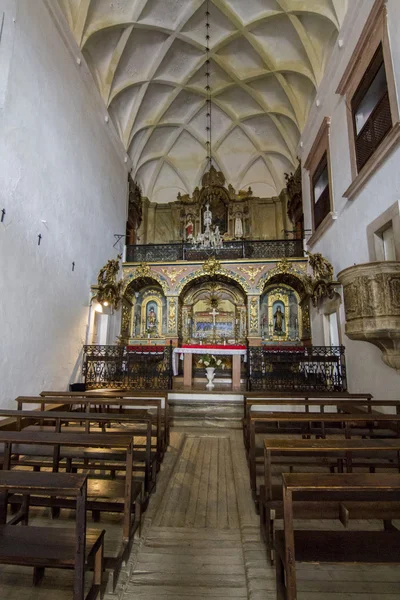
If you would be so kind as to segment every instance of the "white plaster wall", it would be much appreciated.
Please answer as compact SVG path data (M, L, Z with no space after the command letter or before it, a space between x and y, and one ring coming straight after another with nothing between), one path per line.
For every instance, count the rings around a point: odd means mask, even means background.
M66 389L69 382L78 380L80 352L85 341L91 283L95 283L99 268L116 255L113 233L124 233L126 217L127 172L122 145L119 151L109 129L94 82L88 78L85 65L79 66L64 41L43 0L0 0L0 12L5 11L4 28L0 46L0 207L7 210L4 223L0 225L0 379L1 383L0 406L14 406L14 398L20 394L35 394L44 389ZM38 247L38 233L43 236ZM72 261L77 264L72 272Z
M324 117L331 117L331 137L330 142L334 205L338 218L312 248L312 252L320 252L332 262L336 274L347 267L369 261L366 228L378 216L400 198L400 148L396 149L372 177L354 200L349 201L342 196L352 182L345 102L343 98L335 93L373 5L375 0L352 0L346 20L338 37L343 41L343 49L337 44L317 95L320 106L313 105L303 136L300 151L303 163L310 151ZM345 316L342 305L341 310L342 337L346 350L349 384L351 391L369 391L377 398L388 399L398 398L400 393L400 374L383 363L379 349L368 343L351 341L344 333ZM397 88L400 82L400 1L388 0L389 30ZM311 198L308 172L303 171L303 186L306 229L311 227ZM314 313L313 324L320 334L322 316Z

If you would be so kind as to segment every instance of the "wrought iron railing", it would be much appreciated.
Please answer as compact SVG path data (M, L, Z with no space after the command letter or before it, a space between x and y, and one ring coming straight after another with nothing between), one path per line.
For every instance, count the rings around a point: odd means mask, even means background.
M285 348L270 350L266 346L262 347L249 347L247 360L248 376L248 391L286 391L303 392L307 391L326 392L343 392L347 390L345 355L345 350L343 346L320 346L292 348Z
M97 346L84 346L83 373L86 389L98 389L102 388L140 390L167 390L172 388L172 346L160 347L144 346L133 350L126 346L117 346L107 345Z
M170 244L134 245L127 246L126 259L127 262L149 262L186 260L190 261L205 260L211 256L215 256L218 260L253 259L284 258L304 257L303 241L298 239L285 240L270 240L240 241L224 242L223 248L215 250L210 249L204 250L194 248L193 245L184 243Z

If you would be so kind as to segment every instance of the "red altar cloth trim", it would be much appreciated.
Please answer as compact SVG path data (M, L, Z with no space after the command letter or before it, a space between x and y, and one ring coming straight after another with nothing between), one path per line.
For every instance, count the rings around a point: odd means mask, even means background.
M212 345L202 344L204 345L196 344L184 344L180 347L185 348L192 348L216 350L222 349L231 350L246 350L246 346L244 345L228 345L230 344L224 345L223 344L217 345Z
M127 352L148 353L163 353L165 348L164 346L139 345L137 346L127 346Z

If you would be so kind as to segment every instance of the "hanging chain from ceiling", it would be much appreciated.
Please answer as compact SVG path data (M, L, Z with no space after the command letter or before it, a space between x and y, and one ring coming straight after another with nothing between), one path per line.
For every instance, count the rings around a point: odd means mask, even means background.
M205 64L206 68L205 72L206 82L205 91L206 89L206 104L207 108L206 115L206 125L207 139L206 143L207 157L208 164L210 169L212 165L212 98L211 75L210 45L211 35L210 12L210 0L206 0L206 13L205 11L206 21L205 26L206 30L205 37L206 41L205 48L206 59Z

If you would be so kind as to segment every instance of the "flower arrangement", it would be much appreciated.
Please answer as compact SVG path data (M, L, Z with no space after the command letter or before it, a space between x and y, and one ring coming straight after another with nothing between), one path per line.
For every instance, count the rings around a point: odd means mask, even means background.
M199 364L203 365L206 368L210 367L211 368L218 368L216 367L223 369L225 368L225 364L222 358L217 358L217 357L213 355L207 354L199 360Z

